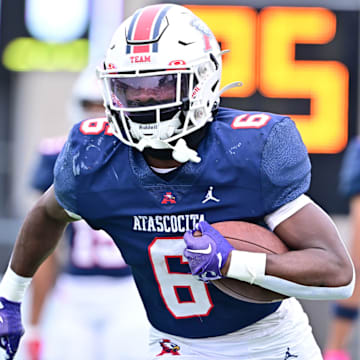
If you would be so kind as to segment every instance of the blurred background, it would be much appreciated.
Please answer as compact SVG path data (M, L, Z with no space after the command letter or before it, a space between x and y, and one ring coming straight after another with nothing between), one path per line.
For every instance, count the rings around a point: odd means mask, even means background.
M200 1L173 2L187 5L208 24L223 47L232 51L224 56L223 84L240 79L245 86L226 92L221 105L248 110L257 110L288 114L295 120L310 154L313 167L310 194L332 217L338 225L345 241L349 238L347 201L338 194L338 174L344 150L350 138L358 133L359 113L359 21L360 1L356 0L263 0L233 1L208 0ZM69 105L74 83L80 72L89 65L95 67L101 61L113 30L123 19L139 7L162 1L126 0L0 0L0 274L5 270L15 238L22 220L35 198L29 186L29 176L40 140L46 137L66 135L71 125ZM302 302L310 315L316 338L322 347L326 337L329 314L328 307L322 302ZM360 346L354 341L351 348L355 359L360 359Z

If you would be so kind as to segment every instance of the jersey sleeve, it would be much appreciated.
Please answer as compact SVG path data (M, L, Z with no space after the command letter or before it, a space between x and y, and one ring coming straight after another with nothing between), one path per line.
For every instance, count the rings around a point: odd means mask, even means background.
M311 176L311 165L307 150L297 129L294 122L289 118L284 118L273 126L267 138L262 152L261 169L261 188L265 214L271 213L280 207L297 198L309 189Z
M74 164L76 157L76 143L75 134L79 130L75 126L72 130L67 141L66 142L56 161L54 169L54 187L56 199L63 208L71 213L79 214L79 211L77 207L77 199L76 195L77 185L76 177L77 173Z
M341 169L339 175L339 190L342 195L348 198L360 193L360 138L356 136L349 144L347 148L342 162Z
M53 182L53 177L54 179L53 173L54 167L58 154L51 154L53 155L39 153L37 158L36 163L31 176L30 183L30 187L41 192L45 192L49 188Z

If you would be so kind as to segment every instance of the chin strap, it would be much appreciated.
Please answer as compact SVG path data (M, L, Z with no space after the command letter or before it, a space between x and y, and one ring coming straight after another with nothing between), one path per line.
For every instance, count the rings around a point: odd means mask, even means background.
M184 162L191 161L197 163L201 162L201 159L196 151L188 147L184 139L180 138L174 146L161 140L157 139L142 138L136 147L141 153L145 147L150 147L154 149L169 149L173 150L172 155L175 160L181 163L186 163Z
M196 163L200 163L201 159L196 151L188 147L185 140L181 138L180 138L173 149L172 155L175 160L181 163L186 163L184 162L191 161Z

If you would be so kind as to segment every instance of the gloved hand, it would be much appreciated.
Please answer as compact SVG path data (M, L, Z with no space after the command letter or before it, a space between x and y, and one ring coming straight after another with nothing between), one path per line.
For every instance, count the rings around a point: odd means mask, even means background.
M187 246L184 252L184 256L188 259L190 268L193 275L198 275L200 280L205 281L214 280L222 278L221 269L225 264L230 253L234 248L223 236L208 223L205 220L196 225L196 230L188 231L184 234L184 240ZM200 231L202 235L200 236L194 236L195 231Z
M24 333L24 329L22 325L21 318L20 303L16 302L9 301L2 297L0 297L0 347L4 349L6 353L6 360L12 360L14 357L19 345L20 340Z

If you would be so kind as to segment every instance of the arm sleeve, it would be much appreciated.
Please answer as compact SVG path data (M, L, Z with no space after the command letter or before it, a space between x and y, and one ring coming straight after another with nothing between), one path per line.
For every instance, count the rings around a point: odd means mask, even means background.
M265 214L271 213L289 202L294 200L307 191L310 185L311 171L311 166L307 150L293 121L289 118L285 118L273 126L268 136L263 149L261 164L261 188Z
M262 277L258 277L253 283L262 287L276 292L281 293L290 297L295 297L299 299L314 300L334 300L343 299L347 298L351 296L353 292L355 283L355 275L353 271L353 277L351 282L347 285L339 287L323 287L307 286L295 283L281 278L268 275L263 275Z
M339 190L341 194L348 198L360 193L360 138L356 137L350 142L343 159L340 172L339 181Z
M76 177L80 174L74 163L78 155L76 151L76 141L73 139L74 127L66 143L65 144L56 161L54 171L54 187L56 199L62 207L70 213L80 216L77 201L77 181Z
M301 209L306 205L313 202L309 197L305 195L301 195L300 197L284 205L272 213L267 215L264 219L266 223L272 232L281 222L282 222L294 214Z

